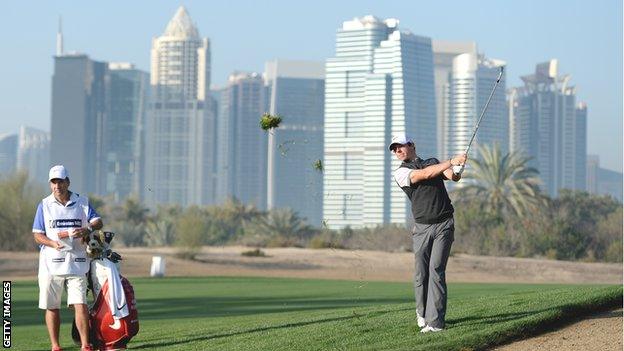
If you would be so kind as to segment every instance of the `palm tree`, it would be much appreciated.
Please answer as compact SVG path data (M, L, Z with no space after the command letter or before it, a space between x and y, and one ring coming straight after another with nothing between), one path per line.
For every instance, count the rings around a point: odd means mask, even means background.
M246 225L246 231L260 237L271 239L288 239L295 241L302 238L311 232L312 228L295 212L287 207L282 209L274 209L269 211L263 216L259 216L255 218Z
M493 147L485 146L479 148L479 157L471 161L471 168L467 169L463 177L467 181L467 185L457 190L458 202L469 201L478 201L487 212L501 216L512 214L520 216L546 205L546 198L541 192L539 186L541 182L538 176L539 172L527 165L529 158L524 157L517 153L508 153L503 156L499 146L496 142Z
M123 209L124 219L137 224L141 224L145 222L149 213L149 209L144 206L137 198L131 196L127 198L123 205Z

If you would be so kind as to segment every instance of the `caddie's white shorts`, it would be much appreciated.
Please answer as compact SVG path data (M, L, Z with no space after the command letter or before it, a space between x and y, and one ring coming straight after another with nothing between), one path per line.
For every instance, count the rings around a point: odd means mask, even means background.
M86 299L87 281L86 275L40 275L38 279L39 283L39 309L60 309L62 295L65 285L67 286L67 305L80 304L86 304L87 298Z

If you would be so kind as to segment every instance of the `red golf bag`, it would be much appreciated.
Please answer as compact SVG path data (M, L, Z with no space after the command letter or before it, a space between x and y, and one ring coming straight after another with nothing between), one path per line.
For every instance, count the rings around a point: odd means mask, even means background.
M95 349L104 350L124 350L131 338L137 334L139 330L138 314L133 287L127 279L119 274L116 265L107 258L92 260L89 275L90 285L95 301L89 310L89 340ZM72 336L75 342L80 343L80 337L74 321Z
M105 282L93 306L90 311L90 339L93 346L101 350L113 350L126 349L126 346L130 339L138 333L139 329L138 315L133 287L125 277L121 277L121 281L128 306L129 314L125 317L118 319L113 318L111 311L116 306L110 306L107 298L109 286L108 281Z
M95 302L89 310L89 340L95 349L104 350L125 350L128 343L139 331L139 317L134 296L134 290L128 280L124 277L120 276L127 307L129 312L127 316L120 318L113 317L113 310L118 308L113 302L112 307L109 298L110 290L109 280L105 280L100 290L96 288L97 283L93 282L94 287L93 292L99 290L95 298ZM80 343L80 336L74 320L72 331L72 338L78 343ZM95 279L95 274L90 275Z

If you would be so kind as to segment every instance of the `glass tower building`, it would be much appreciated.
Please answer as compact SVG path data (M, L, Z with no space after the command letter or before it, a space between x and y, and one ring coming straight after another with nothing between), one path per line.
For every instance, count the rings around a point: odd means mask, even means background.
M271 141L268 152L267 195L267 208L290 208L306 219L310 225L320 226L322 222L323 172L314 168L315 161L323 159L324 69L323 62L283 60L276 60L266 63L265 76L268 92L268 110L283 117L282 124L268 135Z
M130 195L141 196L141 178L143 165L142 161L144 153L144 132L143 127L149 92L149 75L128 63L109 63L108 115L106 119L103 144L106 179L103 188L103 194L111 195L114 201L119 201Z
M505 62L486 58L472 53L457 55L453 60L449 93L446 97L449 102L444 104L449 106L448 113L445 117L445 144L443 158L447 158L465 152L473 132L476 123L485 105L500 72L500 67L505 67ZM509 151L509 122L505 91L505 73L500 82L480 125L479 129L471 148L471 157L477 157L478 145L491 145L498 143L504 155Z
M102 194L105 175L102 162L105 158L103 150L104 125L107 113L106 99L108 78L108 63L91 60L86 54L63 54L55 56L54 71L52 80L50 164L62 164L66 166L69 172L73 191L83 194L90 193Z
M151 74L150 78L152 97L146 121L146 152L144 198L148 204L167 203L185 206L195 204L208 204L214 202L214 190L216 186L216 135L214 109L209 89L210 81L210 49L208 39L200 37L196 28L184 7L180 7L168 24L162 36L153 39L151 54Z
M47 176L50 166L50 133L37 129L25 126L21 126L18 136L17 163L17 170L27 171L30 180L40 184L47 184Z
M399 31L397 19L380 20L372 16L366 16L342 23L342 28L337 31L336 56L326 61L324 156L325 173L324 178L323 218L327 226L333 229L381 225L392 223L406 223L409 219L409 211L403 191L392 182L392 170L400 164L386 148L393 134L405 132L414 139L418 154L425 158L437 155L436 119L432 46L430 38L415 35L407 31Z
M218 123L219 133L218 140L219 150L218 163L219 167L218 188L218 201L222 201L229 197L233 197L244 203L250 203L261 209L266 208L266 191L267 133L259 127L260 116L266 111L266 103L264 81L261 75L257 73L232 73L229 78L228 86L221 91Z
M565 188L585 190L586 186L586 177L587 157L586 153L587 113L586 105L576 105L576 88L570 85L570 75L558 75L558 61L554 59L537 65L534 74L523 76L524 86L511 89L509 95L511 129L512 141L511 145L512 151L520 152L531 158L529 164L540 172L543 188L551 197L557 196L560 189Z
M437 119L438 158L445 158L448 153L445 149L446 143L445 137L447 133L446 122L450 113L450 86L452 78L453 64L453 59L459 55L466 53L477 54L477 46L475 42L456 42L436 40L432 40L432 46L434 58L434 69Z
M15 171L16 167L16 161L18 146L18 134L5 134L0 136L0 176L5 176Z

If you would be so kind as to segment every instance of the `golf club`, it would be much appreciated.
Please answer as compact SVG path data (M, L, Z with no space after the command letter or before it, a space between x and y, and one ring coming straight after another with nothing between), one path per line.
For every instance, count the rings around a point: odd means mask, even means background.
M470 140L464 154L468 155L469 151L474 140L480 124L482 119L483 118L492 98L501 79L504 69L501 65L500 70L498 77L488 98L485 105L475 126ZM460 175L464 169L464 165L460 165L458 166L454 166L452 167L454 175Z

